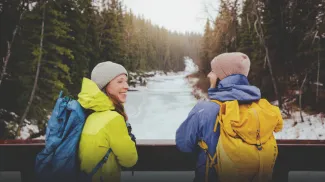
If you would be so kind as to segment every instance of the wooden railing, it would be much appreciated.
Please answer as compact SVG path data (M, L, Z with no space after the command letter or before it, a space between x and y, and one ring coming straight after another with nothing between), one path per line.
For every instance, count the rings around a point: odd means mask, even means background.
M325 141L313 140L278 140L279 154L274 168L273 179L274 182L288 182L288 171L325 171ZM139 158L138 162L132 170L137 171L193 171L195 167L195 157L193 154L181 153L176 147L174 141L170 140L139 140L137 143ZM30 181L34 181L34 167L35 157L39 151L41 151L44 146L44 141L30 140L19 141L15 140L8 140L4 141L0 141L0 171L21 171L21 178L23 182Z

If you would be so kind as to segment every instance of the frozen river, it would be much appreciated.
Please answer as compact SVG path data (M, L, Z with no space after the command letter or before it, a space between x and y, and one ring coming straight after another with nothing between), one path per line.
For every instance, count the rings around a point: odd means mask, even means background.
M181 123L185 120L188 114L197 101L191 94L192 88L186 81L185 76L195 71L194 65L190 60L186 60L186 71L173 74L163 75L159 75L149 78L147 86L139 89L139 91L132 91L128 92L127 100L125 107L127 113L135 135L137 139L174 139L176 130Z

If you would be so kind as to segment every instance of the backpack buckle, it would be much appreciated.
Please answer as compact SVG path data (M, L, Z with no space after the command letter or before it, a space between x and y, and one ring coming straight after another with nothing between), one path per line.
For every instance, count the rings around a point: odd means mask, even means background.
M260 152L263 148L261 144L256 144L257 149L258 149Z

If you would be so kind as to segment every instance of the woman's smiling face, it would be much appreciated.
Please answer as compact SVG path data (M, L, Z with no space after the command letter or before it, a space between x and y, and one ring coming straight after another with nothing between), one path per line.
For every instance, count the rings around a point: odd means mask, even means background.
M125 103L127 95L128 87L128 79L126 75L124 74L122 74L116 77L112 80L110 82L107 86L106 88L106 92L116 97L120 103Z

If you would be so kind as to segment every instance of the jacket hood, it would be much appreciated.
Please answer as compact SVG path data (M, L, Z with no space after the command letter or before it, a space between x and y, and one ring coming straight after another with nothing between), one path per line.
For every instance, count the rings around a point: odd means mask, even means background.
M239 74L235 74L227 77L220 81L220 82L217 87L218 88L212 88L208 89L208 93L209 99L219 100L220 101L224 102L226 101L237 100L240 102L252 102L261 99L261 94L260 89L254 86L250 85L246 76Z
M82 84L81 91L78 95L78 102L86 109L90 109L95 111L99 111L114 110L115 108L113 103L109 97L99 89L95 82L87 78L83 78Z

